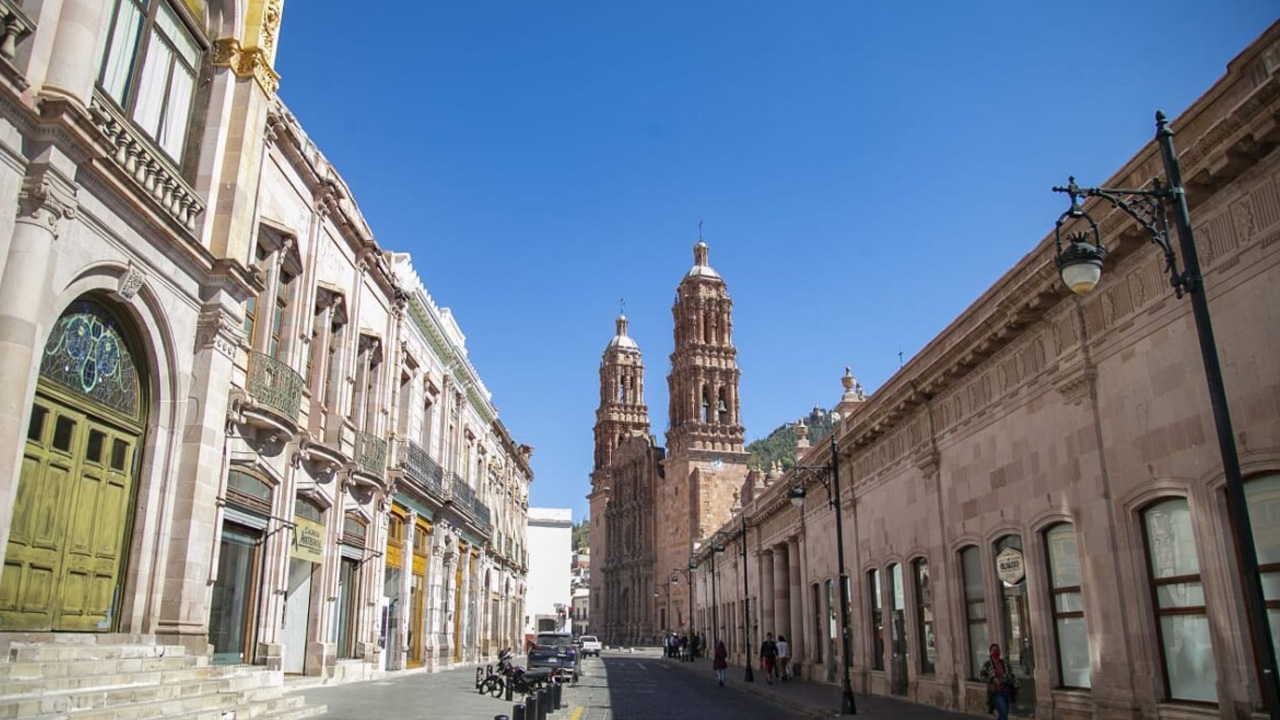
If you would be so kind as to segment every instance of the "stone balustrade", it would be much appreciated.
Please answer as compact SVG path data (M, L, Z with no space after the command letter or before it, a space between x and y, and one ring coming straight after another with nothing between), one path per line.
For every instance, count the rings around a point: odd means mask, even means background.
M27 17L15 0L0 0L0 58L11 63L16 59L17 44L30 36L35 31L35 23Z
M195 219L204 210L204 204L190 185L184 181L176 168L163 152L117 110L112 102L95 90L90 110L93 121L114 147L116 152L110 157L136 185L141 195L148 198L161 210L189 232L195 232Z

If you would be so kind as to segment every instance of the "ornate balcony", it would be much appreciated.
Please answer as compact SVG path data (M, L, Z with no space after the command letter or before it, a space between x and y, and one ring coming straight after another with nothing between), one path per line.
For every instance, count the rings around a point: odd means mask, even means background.
M275 358L260 352L251 352L247 382L247 391L257 405L271 409L295 424L299 414L303 384L303 380L299 373Z
M381 478L385 475L387 454L387 441L369 433L359 430L355 430L355 439L353 460L357 470L365 474Z
M400 443L401 453L400 462L407 476L414 482L422 487L431 495L438 499L443 500L445 496L443 481L443 469L425 450L412 441L405 440Z
M472 508L474 515L479 522L480 526L487 534L491 527L491 512L487 505L482 502L477 498L473 498Z

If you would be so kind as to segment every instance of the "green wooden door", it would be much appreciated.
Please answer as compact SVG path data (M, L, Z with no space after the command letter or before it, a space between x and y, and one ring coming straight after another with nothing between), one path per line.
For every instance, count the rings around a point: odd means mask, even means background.
M79 410L43 384L34 401L0 587L0 629L9 630L110 631L123 569L139 434Z

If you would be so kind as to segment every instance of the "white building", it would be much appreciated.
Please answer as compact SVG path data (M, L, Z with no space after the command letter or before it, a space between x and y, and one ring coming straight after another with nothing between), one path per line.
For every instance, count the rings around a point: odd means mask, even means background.
M528 527L527 536L529 556L528 565L525 629L527 636L549 628L559 631L567 630L571 598L572 572L572 511L568 509L530 507L528 511Z

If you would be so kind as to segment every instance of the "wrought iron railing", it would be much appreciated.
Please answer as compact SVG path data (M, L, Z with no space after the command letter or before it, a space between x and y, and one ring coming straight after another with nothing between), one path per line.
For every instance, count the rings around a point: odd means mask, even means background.
M301 375L284 363L269 355L253 351L250 356L247 392L255 401L276 411L295 422L298 418L303 386L303 380Z
M474 507L476 500L474 490L460 477L451 471L448 475L449 485L451 492L450 500L455 510L469 517L475 517L475 511Z
M405 440L403 444L402 462L407 475L412 479L420 484L430 493L443 500L445 495L443 483L443 469L425 450L413 442Z
M355 430L354 462L361 470L369 474L381 477L385 474L386 462L387 444L385 440L364 431Z
M482 502L477 498L473 498L473 513L479 521L483 529L488 530L491 524L491 514L490 510L486 504Z

